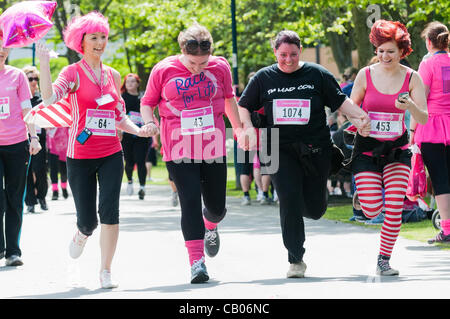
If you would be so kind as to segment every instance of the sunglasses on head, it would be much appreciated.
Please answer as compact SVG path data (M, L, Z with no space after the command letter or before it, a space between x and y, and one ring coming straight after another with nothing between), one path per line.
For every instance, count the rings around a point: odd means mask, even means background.
M201 51L209 51L211 46L211 42L207 40L200 41L194 40L188 40L185 45L185 50L186 48L187 53L197 53L198 48L200 48Z
M30 77L28 78L29 82L35 81L39 81L39 78L37 77Z

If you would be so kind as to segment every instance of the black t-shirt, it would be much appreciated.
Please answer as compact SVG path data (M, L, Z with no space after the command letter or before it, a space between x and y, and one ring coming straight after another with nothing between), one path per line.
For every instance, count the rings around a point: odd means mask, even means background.
M328 70L317 64L305 62L299 70L291 73L283 73L276 64L261 69L251 79L239 100L238 104L251 112L256 111L263 106L267 117L267 128L279 128L280 140L280 145L291 143L298 141L316 146L331 145L330 129L327 125L325 107L328 106L334 113L342 104L346 98L335 78ZM309 108L309 120L302 118L304 125L282 124L274 124L273 107L274 103L280 106L279 102L286 99L293 100L302 100L301 104ZM282 116L292 117L297 115L296 111L305 108L301 107L296 109L282 109L278 116L280 122ZM307 113L303 111L303 116Z
M128 115L130 111L137 112L141 113L140 112L140 97L136 95L132 95L127 92L122 93L122 97L124 100L126 108L126 112Z

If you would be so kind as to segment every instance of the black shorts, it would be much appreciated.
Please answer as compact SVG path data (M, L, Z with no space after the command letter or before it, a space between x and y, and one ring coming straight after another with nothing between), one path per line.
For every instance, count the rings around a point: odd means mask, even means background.
M449 194L450 192L450 147L443 144L425 143L421 143L421 151L424 163L428 171L434 191L434 195Z
M351 170L354 175L363 172L368 172L366 171L382 173L384 167L381 167L375 162L373 157L368 155L360 154L353 159L351 163ZM398 161L395 161L406 165L411 168L411 151L408 149L405 150L401 151Z
M253 171L253 160L255 152L256 151L245 151L239 148L237 148L237 160L238 160L237 164L239 165L240 169L240 174L243 175L251 175Z
M102 224L114 225L119 223L119 203L122 180L124 168L122 150L109 156L95 159L75 159L67 158L68 181L73 195L77 213L77 225L79 230L84 234L90 236L98 224L97 215L97 192L99 189L99 196L98 213Z

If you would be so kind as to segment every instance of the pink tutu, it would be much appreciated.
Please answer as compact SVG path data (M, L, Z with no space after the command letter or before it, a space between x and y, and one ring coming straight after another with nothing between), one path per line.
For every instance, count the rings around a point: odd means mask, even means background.
M423 142L428 143L441 143L446 145L450 145L450 114L430 114L427 123L424 125L418 124L415 131L414 142L419 145Z

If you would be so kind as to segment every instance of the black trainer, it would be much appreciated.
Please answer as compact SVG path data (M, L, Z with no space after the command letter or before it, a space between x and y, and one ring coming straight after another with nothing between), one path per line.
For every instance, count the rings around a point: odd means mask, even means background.
M429 245L430 244L439 243L450 243L450 235L445 236L443 231L442 230L433 238L428 240Z
M145 195L145 191L144 189L140 189L138 193L139 199L142 200L144 199Z
M205 229L205 235L204 240L205 250L206 254L210 257L212 257L216 256L219 250L220 246L220 239L217 227L212 230Z
M48 209L48 207L45 199L38 199L38 201L42 210L47 211Z
M68 194L68 193L67 189L63 188L62 191L63 198L67 199L69 195Z

